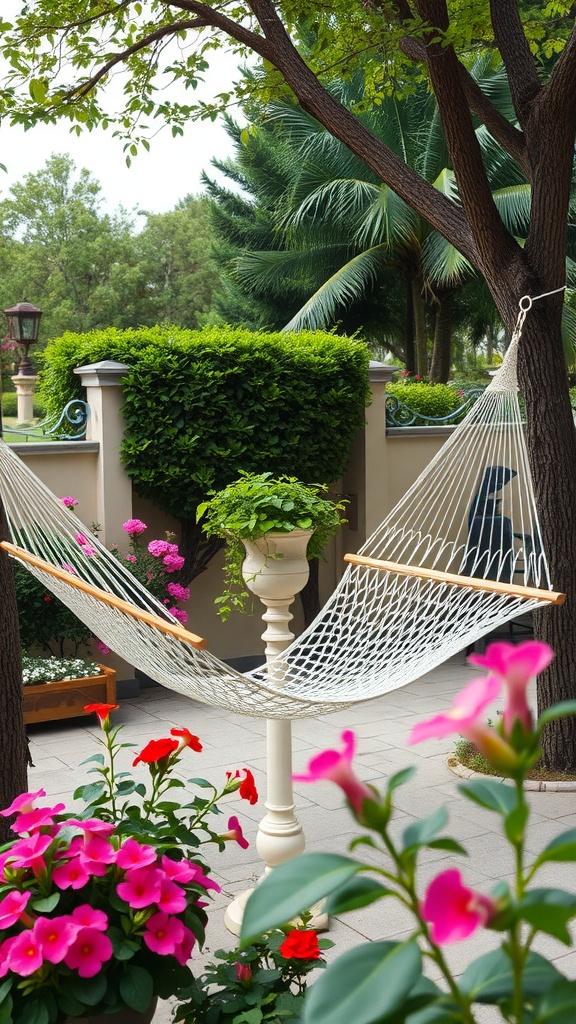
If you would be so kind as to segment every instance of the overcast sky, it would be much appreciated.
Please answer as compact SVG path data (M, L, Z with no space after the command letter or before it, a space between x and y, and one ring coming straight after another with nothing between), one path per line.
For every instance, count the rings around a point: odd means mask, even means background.
M39 125L25 133L19 126L0 125L0 160L7 168L7 173L0 171L0 198L6 197L12 184L22 179L25 174L40 170L52 153L70 153L78 168L87 167L101 184L107 208L110 212L121 205L129 209L136 207L151 212L162 212L173 208L177 201L187 194L200 192L200 175L203 169L210 171L210 158L231 156L232 146L220 122L197 122L188 124L183 137L172 138L169 128L163 130L152 140L149 154L143 148L130 167L126 167L122 141L112 139L111 131L96 129L79 137L69 133L69 124ZM219 51L213 54L205 85L196 91L206 102L237 78L238 58Z

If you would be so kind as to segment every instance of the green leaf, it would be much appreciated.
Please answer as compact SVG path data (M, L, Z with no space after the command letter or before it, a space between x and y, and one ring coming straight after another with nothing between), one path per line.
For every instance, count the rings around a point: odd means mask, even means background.
M246 905L243 920L241 936L243 946L273 927L282 926L321 899L334 891L363 869L362 864L349 858L334 854L310 853L296 857L278 866L255 888Z
M51 896L32 901L31 906L33 909L41 913L50 913L59 903L61 894L58 892L54 892Z
M368 905L394 892L392 890L371 879L363 877L355 877L340 887L337 891L327 898L324 909L328 915L335 915L351 911Z
M569 981L563 978L550 988L535 1005L535 1013L533 1019L533 1024L574 1024L574 1009L576 1002L576 981Z
M3 982L0 986L0 1003L7 996L11 989L13 985L13 979L9 978Z
M106 790L105 782L95 782L79 788L74 792L74 799L82 799L85 803L90 804L101 798Z
M534 862L534 867L537 867L544 863L552 861L561 862L569 862L576 861L576 829L571 829L557 836L546 846L542 852Z
M555 704L544 710L540 715L538 719L538 729L549 722L560 718L576 714L576 700L570 700Z
M576 915L576 895L563 890L553 889L533 889L525 894L518 906L518 913L519 917L538 929L557 938L566 945L571 945L571 937L567 927L567 922Z
M403 1004L414 986L421 976L421 963L420 952L415 940L404 943L382 942L361 945L345 953L323 973L309 990L304 1006L303 1024L367 1024L391 1014Z
M527 804L519 804L505 817L505 832L506 836L512 844L518 845L523 840L524 831L529 815L529 808Z
M458 785L458 789L469 799L485 808L504 815L510 814L517 805L517 797L514 789L508 785L491 779L476 779Z
M514 986L512 968L508 957L501 948L479 958L469 965L460 979L459 986L461 991L474 1002L496 1004L511 997ZM523 990L525 995L538 995L547 990L561 975L550 962L534 952L529 952L523 974Z
M107 988L107 984L106 977L102 974L98 974L91 978L82 978L74 976L66 980L66 986L67 992L87 1006L95 1006L102 1000Z
M152 977L147 971L134 964L128 966L120 980L119 987L120 994L127 1006L138 1011L143 1012L147 1010L152 1000L154 994Z
M416 767L412 765L393 774L388 780L387 786L386 788L388 793L392 792L409 781L416 773Z
M19 1024L45 1024L49 1024L49 1013L46 1004L38 998L28 998L23 1003L22 1009L18 1016Z
M414 822L404 830L403 835L404 851L427 845L445 825L448 819L448 815L445 807L440 807L428 817Z
M84 765L93 762L97 763L104 766L105 760L102 754L97 753L86 759L80 762L80 765Z

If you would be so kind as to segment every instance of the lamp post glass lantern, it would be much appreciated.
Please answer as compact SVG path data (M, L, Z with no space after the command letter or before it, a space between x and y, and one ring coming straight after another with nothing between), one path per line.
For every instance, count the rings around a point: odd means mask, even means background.
M20 344L24 349L24 357L20 363L18 375L23 376L33 376L35 372L32 362L29 356L29 347L38 340L39 322L43 311L24 300L18 304L3 311L9 322L9 333L10 339Z

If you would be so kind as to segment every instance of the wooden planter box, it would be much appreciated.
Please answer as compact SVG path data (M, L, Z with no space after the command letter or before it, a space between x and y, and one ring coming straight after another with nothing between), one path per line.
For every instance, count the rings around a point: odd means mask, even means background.
M24 724L31 724L80 716L84 714L85 704L101 703L116 704L116 671L101 665L103 675L23 687L24 703Z

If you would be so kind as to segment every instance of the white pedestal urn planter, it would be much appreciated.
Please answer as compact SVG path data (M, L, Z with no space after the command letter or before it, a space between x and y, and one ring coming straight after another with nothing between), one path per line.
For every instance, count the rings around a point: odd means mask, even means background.
M295 597L305 586L310 572L306 551L312 531L299 529L288 533L269 533L254 541L245 540L246 558L241 569L247 586L267 607L262 617L267 626L263 635L269 679L276 687L282 687L287 667L280 656L295 637L288 626L293 617L289 609ZM259 825L256 846L264 862L266 871L303 852L305 844L303 830L295 814L292 781L292 741L290 720L276 719L267 721L267 778L266 813ZM225 925L233 934L239 935L245 903L250 895L251 889L232 902L225 913ZM325 919L315 927L326 927Z

